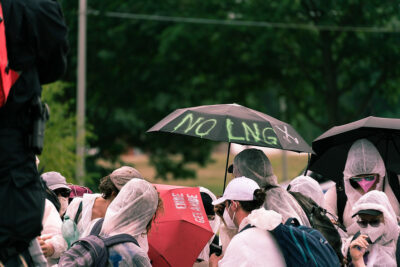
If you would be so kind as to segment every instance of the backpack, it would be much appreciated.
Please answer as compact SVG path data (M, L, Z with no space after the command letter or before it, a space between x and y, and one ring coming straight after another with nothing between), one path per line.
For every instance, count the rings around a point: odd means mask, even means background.
M8 63L8 59L6 43L5 26L3 11L1 3L0 4L0 108L6 103L10 90L13 85L17 80L19 78L19 74L13 70L10 69Z
M298 192L294 192L288 191L296 200L306 214L312 228L318 230L322 234L332 247L336 253L341 263L344 257L341 251L342 243L341 238L333 223L331 221L326 215L327 211L314 202L312 199Z
M337 203L338 219L341 224L343 224L343 215L347 200L347 196L345 192L343 179L339 179L336 183ZM396 173L389 170L387 170L387 175L389 184L393 192L396 197L399 204L400 204L400 186L398 177ZM385 183L383 183L383 190L385 187Z
M319 231L305 226L301 226L296 218L289 218L285 224L280 224L273 230L269 231L274 237L278 244L288 267L305 267L312 266L329 267L340 266L339 260L335 252ZM241 231L254 227L250 225L246 225Z
M91 266L100 267L104 267L108 265L108 248L112 246L117 244L129 242L133 243L138 246L139 245L135 238L128 234L120 234L113 236L104 238L99 236L100 231L104 220L103 218L96 222L91 231L89 236L80 239L73 243L70 249L69 249L60 257L59 266L66 267L87 266L87 261L92 262Z

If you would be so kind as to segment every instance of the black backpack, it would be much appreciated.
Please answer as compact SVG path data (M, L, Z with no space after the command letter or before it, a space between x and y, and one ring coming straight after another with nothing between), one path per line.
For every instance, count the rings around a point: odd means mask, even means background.
M343 256L341 251L342 243L340 235L331 221L326 215L327 211L314 202L312 199L298 192L294 192L288 191L296 200L306 214L312 228L318 230L322 234L332 247L339 258L340 262L343 262Z
M104 219L103 217L94 225L91 231L89 236L78 240L72 244L71 248L66 251L60 258L58 266L65 267L87 267L86 263L90 258L92 263L93 261L92 267L105 267L108 265L108 261L109 257L108 248L112 246L117 244L129 242L133 243L138 246L139 245L135 238L128 234L120 234L113 236L104 238L99 236Z

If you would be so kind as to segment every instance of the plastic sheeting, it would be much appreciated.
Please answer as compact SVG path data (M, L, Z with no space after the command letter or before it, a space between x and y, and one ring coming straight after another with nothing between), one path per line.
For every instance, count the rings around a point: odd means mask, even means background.
M270 189L266 192L266 200L264 204L265 209L269 210L273 210L281 214L284 220L294 217L298 219L301 224L306 226L310 226L308 219L301 207L290 193L289 193L284 189L278 186L277 181L277 177L274 175L271 163L263 151L256 149L246 149L236 155L233 165L233 173L235 177L244 176L253 180L256 181L261 188L265 188L267 186L275 186L274 188Z
M384 235L374 243L370 245L368 249L371 252L368 256L368 262L367 266L396 266L396 255L395 257L397 240L400 232L400 229L397 223L396 215L385 193L374 190L362 196L354 205L352 212L354 214L361 210L371 209L381 211L384 217Z
M298 192L310 198L316 202L319 206L324 207L324 194L318 182L312 178L308 176L303 176L303 175L297 177L290 182L290 187L289 191L296 192Z
M110 174L110 178L113 183L119 191L129 180L130 180L134 178L139 178L143 179L142 175L139 171L132 167L128 166L124 166L115 170Z
M121 190L117 196L109 206L106 212L102 229L100 235L107 236L111 236L122 233L126 233L136 237L146 232L146 227L147 225L153 217L156 211L158 203L158 195L156 190L153 185L144 180L134 178L127 183Z

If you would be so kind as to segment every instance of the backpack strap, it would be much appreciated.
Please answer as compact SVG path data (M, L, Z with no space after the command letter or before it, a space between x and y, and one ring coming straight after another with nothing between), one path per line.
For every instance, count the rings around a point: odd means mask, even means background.
M284 225L289 226L300 226L300 224L297 218L291 217L292 218L288 218Z
M102 218L96 222L90 232L90 235L93 235L98 236L100 233L104 220L104 218Z
M336 189L337 201L337 205L338 219L341 224L343 224L343 215L347 200L347 196L345 192L343 179L341 179L336 182Z
M108 247L122 243L124 243L128 242L133 243L139 247L141 247L140 246L136 239L132 236L128 234L120 234L112 236L105 238L103 238L104 244Z
M246 226L242 228L239 232L240 233L245 230L256 227L251 225L252 224L247 224Z
M77 211L74 218L74 221L76 225L78 224L78 220L80 215L82 211L82 200L80 203Z
M400 186L398 176L396 173L388 170L387 172L389 184L395 195L400 205Z

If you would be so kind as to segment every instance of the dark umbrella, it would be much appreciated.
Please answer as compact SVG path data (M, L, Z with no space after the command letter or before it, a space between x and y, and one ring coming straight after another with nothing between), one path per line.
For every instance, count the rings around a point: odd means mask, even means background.
M312 149L294 129L292 126L265 114L245 107L237 104L221 104L219 105L210 105L179 109L176 110L152 127L148 132L166 132L187 135L217 141L228 142L228 154L225 171L224 189L225 188L227 167L229 159L230 147L230 143L268 147L291 151L312 153Z
M380 153L385 163L387 169L400 174L400 119L372 117L372 116L354 122L332 128L313 141L312 146L315 153L311 157L308 169L320 174L334 181L338 181L342 179L345 165L347 158L347 154L353 142L359 139L365 138L371 141L376 147Z

